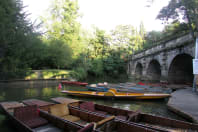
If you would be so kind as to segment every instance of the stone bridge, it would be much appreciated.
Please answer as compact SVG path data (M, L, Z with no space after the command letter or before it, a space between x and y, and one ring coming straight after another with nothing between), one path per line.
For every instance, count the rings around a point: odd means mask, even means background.
M144 80L163 81L167 81L173 83L192 83L193 79L192 60L194 58L195 52L195 43L193 43L193 39L191 35L189 34L185 34L185 35L169 40L164 41L159 44L141 52L135 54L131 56L131 57L128 64L128 76L134 78Z

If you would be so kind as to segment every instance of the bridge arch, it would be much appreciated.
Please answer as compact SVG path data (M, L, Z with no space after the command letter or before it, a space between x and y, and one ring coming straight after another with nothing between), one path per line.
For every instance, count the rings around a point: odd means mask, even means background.
M192 61L193 57L189 54L183 53L181 54L180 54L174 57L174 58L171 63L169 67L168 74L168 81L172 83L192 83L193 81L193 72Z
M137 63L136 67L135 68L135 74L137 78L141 78L143 71L143 67L141 63Z
M157 60L153 59L154 60L151 60L148 66L147 71L147 76L149 80L158 81L160 81L161 73L161 68L160 64Z

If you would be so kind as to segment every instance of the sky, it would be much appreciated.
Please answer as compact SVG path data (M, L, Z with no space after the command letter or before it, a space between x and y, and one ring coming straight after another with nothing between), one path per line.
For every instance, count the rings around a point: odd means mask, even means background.
M147 31L157 30L158 31L162 30L164 26L161 21L156 19L156 17L162 7L166 6L170 0L154 0L154 3L150 6L152 7L147 7L148 3L147 0L78 0L79 5L80 9L79 11L82 16L79 20L82 25L83 28L87 29L91 29L91 27L95 26L99 28L104 30L109 31L113 29L118 25L124 25L128 24L133 25L133 26L138 28L140 24L141 20L143 22L145 27ZM27 6L25 10L29 13L32 13L29 17L32 21L36 20L40 16L44 15L44 13L49 6L52 0L23 0L24 5Z

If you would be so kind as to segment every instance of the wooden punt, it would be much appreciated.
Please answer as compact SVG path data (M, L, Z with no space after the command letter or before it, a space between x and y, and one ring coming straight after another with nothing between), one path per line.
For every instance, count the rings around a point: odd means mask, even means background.
M171 96L169 95L171 94L155 93L132 93L122 92L118 92L114 89L111 89L107 92L100 92L84 91L70 91L64 90L60 92L65 93L68 95L83 97L87 97L102 98L106 98L123 99L133 99L137 100L139 99L143 100L146 99L144 100L151 99L163 99Z
M84 82L70 81L64 81L60 82L63 84L72 85L85 86L89 84L85 82Z
M145 132L155 132L156 130L151 129L136 125L132 123L127 123L121 120L114 120L115 116L107 116L101 115L87 111L82 111L82 110L71 107L69 107L66 105L70 102L74 103L78 102L77 100L69 99L65 99L61 97L57 98L53 98L53 101L58 101L58 100L62 103L60 104L56 104L49 106L51 105L46 106L44 110L46 110L46 107L48 107L48 111L50 115L51 114L55 116L59 119L66 121L70 121L74 123L74 124L78 124L79 126L83 127L91 122L94 122L94 128L93 132L95 131L96 132L102 131L103 132L116 132L114 131L121 132L125 131L128 132L136 131ZM60 113L66 108L68 108L70 117L73 116L74 116L74 120L70 120L70 119L60 115ZM78 119L78 120L75 118L76 116ZM55 111L56 113L52 112ZM127 128L128 130L125 129ZM62 107L63 106L65 107ZM42 109L41 110L42 112Z
M12 102L4 102L0 103L0 107L3 112L8 118L11 122L14 128L16 128L17 131L22 132L59 132L66 131L70 132L79 131L85 128L77 124L72 123L72 122L60 120L60 119L46 112L42 111L39 111L39 113L36 105L25 106L21 103L14 101Z
M89 89L87 90L94 91L106 92L110 89L109 88L102 86L96 86L88 85L85 87Z
M69 104L68 106L73 108L91 112L94 113L106 116L112 115L116 116L115 120L121 120L130 123L135 123L135 125L137 125L160 131L164 131L183 132L197 132L198 130L198 124L190 123L178 120L167 118L159 116L151 115L152 114L147 114L135 111L125 110L108 106L97 104L95 104L91 102L80 101L78 102L74 102ZM64 98L61 98L61 102L60 101L56 100L57 103L61 103L64 99ZM69 99L65 98L67 101Z

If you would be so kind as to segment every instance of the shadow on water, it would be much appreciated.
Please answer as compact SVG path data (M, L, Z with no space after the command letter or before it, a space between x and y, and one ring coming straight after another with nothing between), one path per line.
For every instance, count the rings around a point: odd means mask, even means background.
M33 84L27 83L29 84L22 83L4 84L0 84L0 102L7 101L19 101L19 102L25 99L35 98L45 100L50 102L50 98L57 97L61 97L59 96L66 97L76 99L78 99L88 101L92 101L96 103L111 106L128 110L135 110L133 111L139 110L146 113L150 113L155 115L167 117L184 120L169 111L168 112L166 104L168 102L163 100L157 101L148 101L128 100L107 100L88 98L79 98L65 95L58 90L58 82L54 83L49 83L51 84L45 83L41 83ZM13 130L10 125L6 122L6 118L1 112L0 117L0 131L3 132L12 132ZM79 90L83 91L88 90L84 87L72 86L66 86L66 85L61 89L66 90Z

